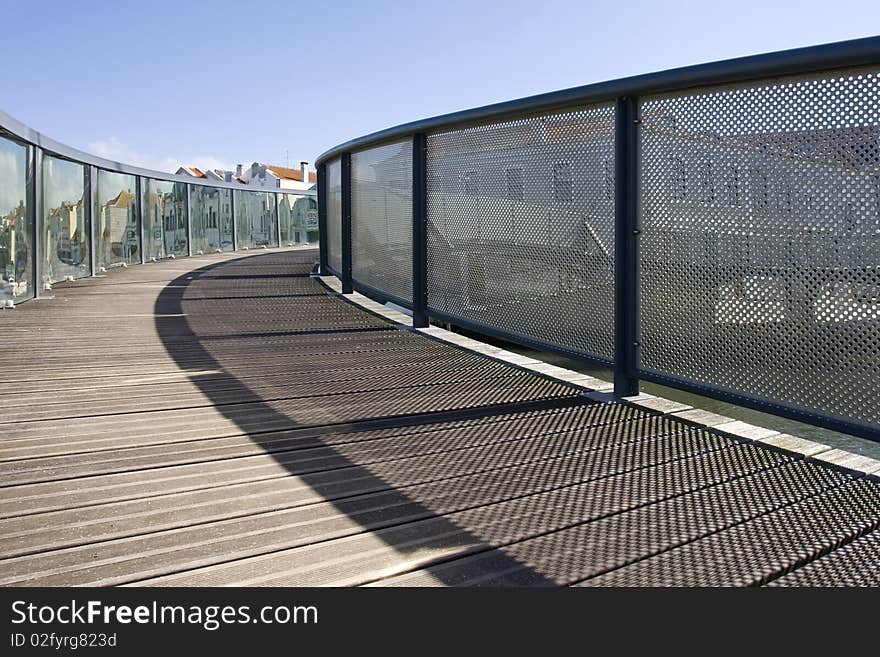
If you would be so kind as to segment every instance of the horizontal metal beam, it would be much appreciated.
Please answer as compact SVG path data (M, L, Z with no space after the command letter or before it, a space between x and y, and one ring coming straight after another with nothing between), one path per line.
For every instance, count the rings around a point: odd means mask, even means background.
M0 110L0 129L20 140L41 148L45 153L57 156L83 164L94 166L105 170L137 176L141 176L164 181L203 185L209 187L247 191L270 191L307 196L317 196L317 189L301 190L278 188L255 188L248 186L173 174L134 166L102 158L66 145L40 133Z
M352 282L353 290L362 294L380 303L384 304L390 302L411 311L413 310L413 306L412 302L392 293L388 293L368 284L359 281L353 277Z
M317 165L344 152L358 149L421 132L431 132L439 129L507 118L515 115L556 110L578 104L611 101L619 97L643 96L703 86L732 83L841 68L877 64L880 60L880 36L751 56L651 73L557 91L446 114L403 124L353 139L330 149L317 158Z
M803 408L777 400L770 399L725 388L697 382L692 380L647 369L638 369L637 374L642 380L739 406L821 427L830 430L853 435L875 441L880 442L880 428L876 425L864 424L843 418Z
M611 369L613 365L610 358L590 354L572 349L568 349L553 343L531 337L497 329L428 307L428 315L431 321L448 323L479 334L538 351L546 352L562 356L590 366Z

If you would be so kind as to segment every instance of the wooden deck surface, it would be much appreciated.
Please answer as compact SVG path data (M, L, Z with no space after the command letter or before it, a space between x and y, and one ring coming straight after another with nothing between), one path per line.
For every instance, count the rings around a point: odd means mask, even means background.
M2 386L0 412L0 585L743 585L880 584L880 483L626 404L590 403L579 389L397 327L344 301L309 276L317 252L303 249L198 257L148 264L56 287L54 300L33 301L0 313Z

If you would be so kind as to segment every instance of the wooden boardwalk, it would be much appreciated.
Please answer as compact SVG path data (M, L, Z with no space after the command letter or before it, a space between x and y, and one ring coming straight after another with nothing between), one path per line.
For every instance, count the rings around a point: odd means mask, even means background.
M337 297L309 275L316 251L289 250L183 259L112 271L106 276L59 286L52 301L34 301L0 314L2 386L0 416L0 581L4 585L743 585L880 584L880 483L800 457L630 405L590 402L573 386L401 329Z

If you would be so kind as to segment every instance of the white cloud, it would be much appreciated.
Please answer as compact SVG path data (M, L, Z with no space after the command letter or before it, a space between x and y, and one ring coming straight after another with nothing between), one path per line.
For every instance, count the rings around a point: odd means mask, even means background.
M212 155L182 155L176 154L163 157L149 155L138 152L114 137L93 142L88 145L87 150L92 153L101 157L126 164L172 173L176 171L178 167L184 165L195 166L201 169L220 169L231 170L235 168L220 158Z

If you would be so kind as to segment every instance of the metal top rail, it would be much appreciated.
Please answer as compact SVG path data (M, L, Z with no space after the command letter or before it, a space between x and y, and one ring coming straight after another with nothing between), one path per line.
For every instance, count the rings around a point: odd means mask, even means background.
M282 188L256 188L241 184L235 184L180 175L129 165L100 157L66 145L44 135L0 110L0 128L7 133L23 141L42 148L47 153L80 163L97 167L104 170L167 181L244 191L287 193L305 196L317 196L317 189L301 190Z
M418 133L456 126L463 127L470 124L502 119L525 113L553 111L574 105L611 100L615 98L648 95L708 85L724 84L839 68L861 66L880 62L880 38L876 36L829 44L756 55L650 73L546 93L437 116L403 124L353 139L329 149L317 158L316 167L343 153Z

